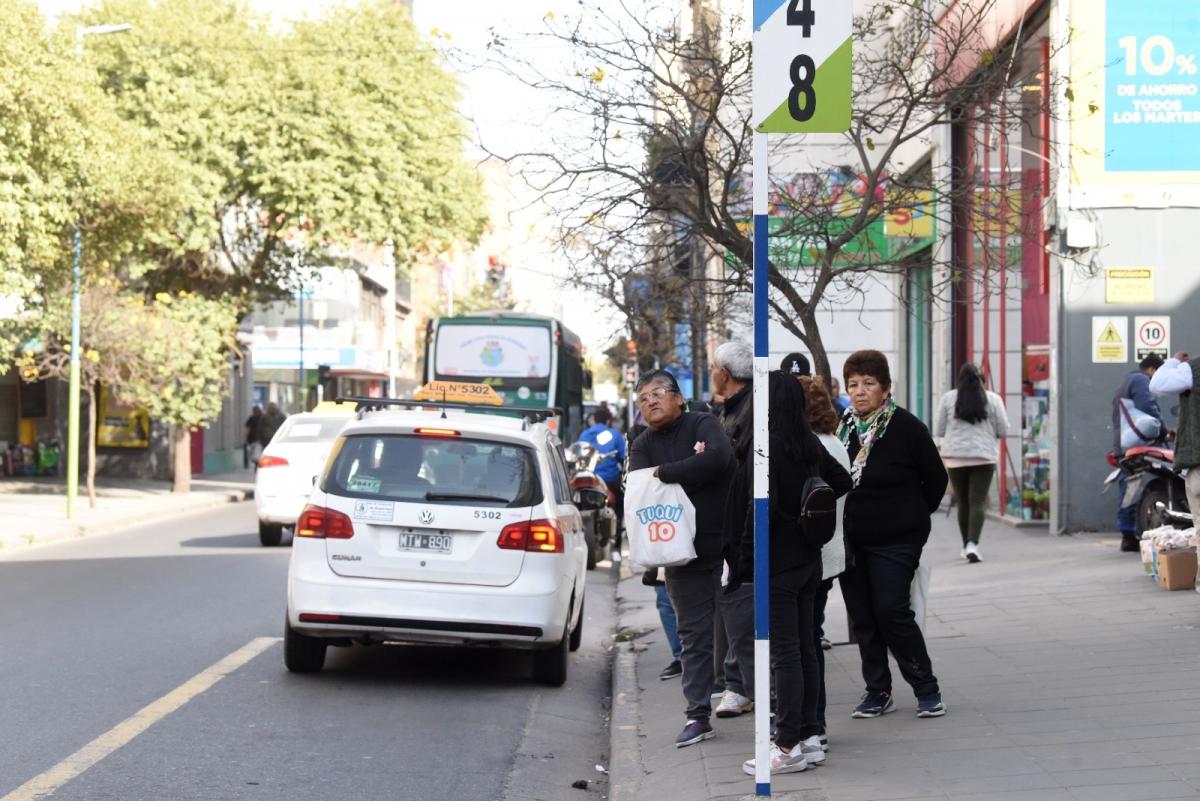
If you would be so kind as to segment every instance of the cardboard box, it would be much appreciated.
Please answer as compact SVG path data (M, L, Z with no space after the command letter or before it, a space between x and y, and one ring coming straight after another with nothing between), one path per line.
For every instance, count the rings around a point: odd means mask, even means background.
M1161 589L1168 590L1194 589L1197 576L1197 555L1195 549L1186 549L1167 551L1158 551L1157 556L1157 565L1158 581Z

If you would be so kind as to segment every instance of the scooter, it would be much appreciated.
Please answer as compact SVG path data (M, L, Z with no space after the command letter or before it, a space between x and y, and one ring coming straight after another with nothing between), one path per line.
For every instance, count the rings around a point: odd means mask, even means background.
M584 519L585 540L588 548L587 570L594 569L600 555L616 545L619 522L616 513L616 497L605 481L597 475L596 470L599 464L607 459L615 458L614 454L601 454L588 443L579 441L564 449L564 454L571 471L570 485L575 502Z
M1126 491L1121 503L1122 508L1136 504L1136 534L1139 539L1144 531L1166 525L1187 529L1194 524L1188 505L1184 480L1174 469L1172 448L1159 445L1130 447L1118 463L1110 453L1109 461L1117 468L1105 478L1105 486L1116 483L1123 474L1126 479Z

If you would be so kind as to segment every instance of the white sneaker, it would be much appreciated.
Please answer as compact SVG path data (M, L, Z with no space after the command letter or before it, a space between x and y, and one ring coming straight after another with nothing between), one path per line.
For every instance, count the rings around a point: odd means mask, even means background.
M727 718L739 716L752 710L754 705L753 700L730 690L726 690L723 694L720 702L715 711L716 718Z
M785 752L776 745L772 744L769 754L771 763L770 775L799 772L807 770L809 764L798 745L789 752ZM755 759L751 758L743 763L743 772L752 776L756 775L756 766Z
M964 550L967 561L973 563L977 563L982 561L982 557L979 553L977 544L973 542L969 542Z
M797 747L810 766L815 766L824 762L826 758L825 750L819 735L814 735L801 742Z
M964 561L967 557L967 549L965 545L960 551L960 559L964 559Z

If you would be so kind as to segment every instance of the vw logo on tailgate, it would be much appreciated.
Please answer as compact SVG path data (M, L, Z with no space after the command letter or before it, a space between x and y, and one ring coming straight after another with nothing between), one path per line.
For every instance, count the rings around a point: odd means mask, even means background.
M434 519L433 511L427 509L421 511L419 515L419 520L422 525L430 525Z

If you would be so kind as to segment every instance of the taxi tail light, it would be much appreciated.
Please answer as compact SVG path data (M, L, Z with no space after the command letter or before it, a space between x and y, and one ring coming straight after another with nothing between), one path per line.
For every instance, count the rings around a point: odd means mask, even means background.
M305 507L297 521L295 528L295 536L308 538L349 539L353 537L354 533L352 522L349 516L335 510L310 504Z
M262 468L284 466L288 466L289 463L287 459L282 457L270 455L264 455L258 460L257 467Z
M547 553L564 553L564 541L561 531L554 522L542 519L511 524L503 528L496 544L502 549L519 550Z
M334 623L340 621L340 615L332 614L310 613L301 613L298 619L302 622L313 622Z

